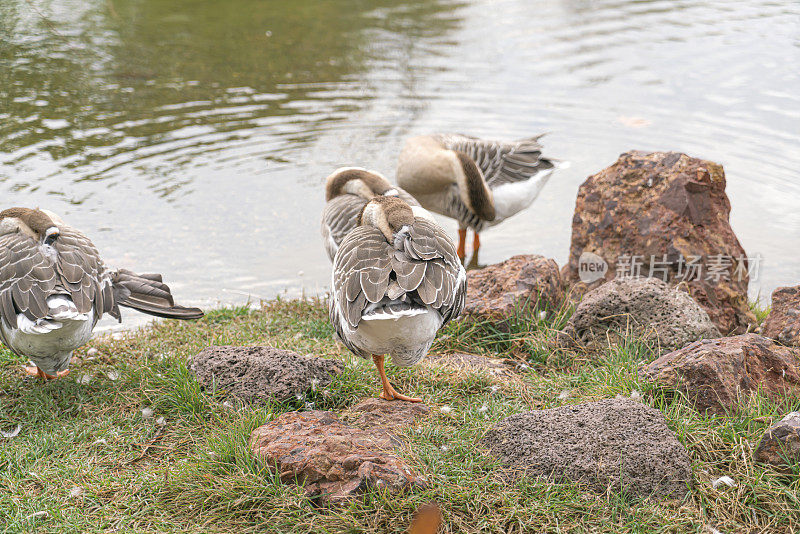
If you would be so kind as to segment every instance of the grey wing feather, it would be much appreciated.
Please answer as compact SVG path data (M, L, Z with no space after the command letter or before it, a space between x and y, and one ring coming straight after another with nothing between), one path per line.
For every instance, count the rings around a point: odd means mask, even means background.
M358 218L366 203L364 199L355 195L346 194L335 197L326 203L323 212L321 228L325 247L330 260L333 261L337 250L346 235L358 225Z
M437 137L442 144L448 149L463 152L471 158L481 170L488 185L493 188L506 183L525 181L539 173L554 168L554 162L542 156L542 147L538 141L541 136L532 137L512 142L505 142L481 139L458 134L442 134Z
M340 312L351 328L356 328L368 303L379 301L385 294L388 287L391 270L391 250L383 235L376 229L368 227L357 227L350 232L342 242L334 259L333 272L333 290L336 294L332 306L338 304Z

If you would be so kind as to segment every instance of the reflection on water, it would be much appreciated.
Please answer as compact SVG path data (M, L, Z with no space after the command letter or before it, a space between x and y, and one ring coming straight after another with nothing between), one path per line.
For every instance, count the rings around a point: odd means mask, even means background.
M754 293L800 281L800 177L800 5L790 0L767 2L513 0L493 1L305 1L11 0L0 3L0 187L4 205L38 205L56 210L93 237L111 264L163 272L188 304L208 304L271 296L281 291L314 293L325 289L330 270L317 232L324 177L336 166L355 163L393 175L396 155L406 135L441 130L510 138L548 131L546 153L572 162L572 167L552 179L533 209L486 233L481 261L496 261L515 253L536 252L566 260L575 191L582 180L630 148L678 150L724 163L728 175L733 224L746 250L766 258Z

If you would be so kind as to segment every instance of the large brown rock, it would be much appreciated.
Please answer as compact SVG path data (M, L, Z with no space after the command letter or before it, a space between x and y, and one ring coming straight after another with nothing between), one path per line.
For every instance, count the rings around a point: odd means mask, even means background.
M776 340L785 345L800 346L800 286L780 287L773 292L770 312L763 326L763 335Z
M800 462L800 412L791 412L778 422L771 425L764 434L754 454L755 460L762 463L767 463L782 469L791 468Z
M568 347L591 348L598 345L605 347L610 340L624 339L630 336L653 342L662 350L674 350L699 339L720 337L719 332L703 309L685 292L669 286L661 280L653 278L630 279L624 278L610 281L587 293L574 312L559 338L559 344Z
M565 281L573 286L573 295L579 295L620 274L636 274L636 265L641 275L659 277L670 284L685 283L690 294L707 312L722 334L743 333L757 321L748 306L747 291L749 280L746 255L729 223L730 203L725 192L726 181L722 165L677 153L631 151L623 154L612 166L588 178L579 188L573 220L569 261L562 271ZM582 282L579 270L581 254L597 254L609 265L601 279L588 283ZM689 263L703 266L699 278ZM584 271L584 281L594 280L590 272Z
M691 461L686 450L667 426L664 416L659 410L627 398L617 398L513 415L501 421L488 431L482 442L513 474L571 480L584 483L592 489L602 492L609 488L641 497L655 495L681 497L687 493L692 480Z
M306 356L290 351L267 346L213 346L205 349L193 357L190 366L203 386L248 402L274 400L283 401L297 395L302 395L316 386L323 387L329 385L335 376L343 372L343 365L339 362L311 356Z
M679 391L685 394L698 410L721 414L727 410L736 408L743 399L757 391L776 397L787 394L797 394L800 390L800 349L786 347L776 344L770 339L754 334L746 334L733 337L698 341L676 351L663 355L641 370L642 377L655 383L664 388Z
M537 255L517 255L498 264L491 265L479 270L470 271L467 276L468 286L464 315L479 319L501 320L526 309L540 308L557 309L562 303L564 296L563 282L558 266L554 260Z
M416 475L396 451L399 441L395 435L381 426L387 414L409 413L400 417L408 424L428 409L409 403L378 401L372 404L385 403L379 408L371 404L355 409L361 412L360 422L378 424L364 429L346 424L335 413L324 411L288 412L253 431L250 438L251 451L273 467L283 483L300 483L309 495L324 503L337 503L347 501L373 488L395 492L403 491L418 485L424 485L424 479ZM391 430L396 432L402 425L394 421ZM373 417L366 414L379 410Z

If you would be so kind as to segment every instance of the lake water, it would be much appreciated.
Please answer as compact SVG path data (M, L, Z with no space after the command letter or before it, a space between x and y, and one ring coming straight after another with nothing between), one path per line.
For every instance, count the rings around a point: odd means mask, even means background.
M0 196L3 205L41 206L55 211L93 238L110 265L163 273L181 303L204 306L326 291L330 269L318 232L325 176L338 166L357 165L378 170L392 178L402 140L412 134L447 131L511 139L545 132L545 154L571 161L571 168L556 173L532 208L484 234L481 262L496 262L517 253L543 253L563 264L567 257L576 190L582 181L629 149L681 151L725 165L733 226L748 254L765 258L750 293L767 297L775 286L800 283L800 3L793 0L703 1L402 1L110 0L3 0L0 4ZM454 236L455 223L441 220Z

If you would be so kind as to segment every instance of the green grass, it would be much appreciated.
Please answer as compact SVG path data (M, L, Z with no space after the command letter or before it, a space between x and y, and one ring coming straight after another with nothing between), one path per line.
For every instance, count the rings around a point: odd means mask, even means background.
M756 395L741 411L726 418L697 414L681 397L668 398L638 378L639 363L653 358L651 347L632 339L593 358L554 349L555 333L569 317L570 309L550 313L546 319L520 312L501 328L488 324L453 323L439 336L434 351L458 350L512 359L530 366L518 377L504 378L428 365L407 369L387 368L399 391L420 395L434 410L408 433L403 457L431 481L429 488L395 496L374 492L344 507L319 509L295 486L281 484L267 466L253 458L246 445L250 432L283 412L307 407L340 410L379 392L377 376L370 362L355 358L334 343L323 301L271 301L258 310L236 308L216 310L197 323L163 322L115 341L101 338L91 344L100 352L90 360L82 348L68 378L44 384L21 375L22 360L0 349L0 430L23 426L17 438L0 438L0 532L86 533L91 532L199 533L216 532L406 533L412 514L421 504L436 500L443 510L446 532L712 532L789 532L800 529L800 487L797 474L786 475L752 463L752 453L769 422L800 406L797 397L777 402ZM636 501L619 494L594 494L576 485L533 480L509 482L499 475L496 462L476 445L490 425L514 413L628 394L640 391L643 401L660 409L692 458L696 484L685 499ZM187 367L187 358L211 344L241 345L263 343L344 361L346 371L327 388L288 403L253 406L226 405L211 391L202 390ZM734 478L737 487L713 489L709 481L724 474ZM152 408L155 417L143 419L141 409ZM446 404L451 412L435 409Z

